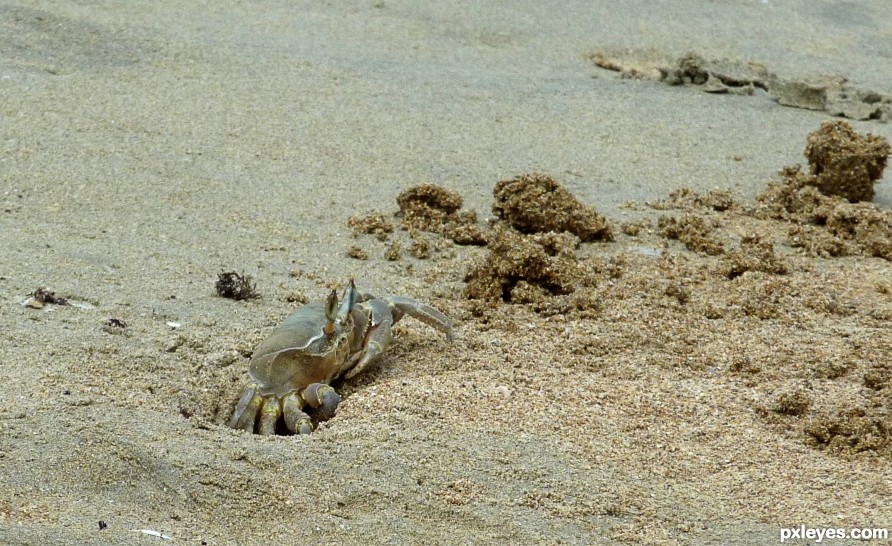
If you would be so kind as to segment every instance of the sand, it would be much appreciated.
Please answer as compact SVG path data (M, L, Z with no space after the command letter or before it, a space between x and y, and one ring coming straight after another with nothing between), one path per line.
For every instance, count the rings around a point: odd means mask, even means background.
M759 88L744 96L630 77L591 64L597 50L676 59L692 51L705 59L760 64L787 81L839 76L855 89L890 97L892 13L884 0L853 4L828 1L563 3L560 9L530 2L466 5L369 2L270 2L154 4L7 2L0 8L0 482L0 544L122 544L169 543L140 529L161 532L179 544L358 543L383 544L775 544L783 527L892 528L892 452L889 423L892 290L889 262L854 245L837 254L823 229L761 210L757 197L784 166L802 163L808 136L830 117L828 112L783 106ZM388 353L367 372L337 387L345 398L337 414L311 435L262 438L226 428L255 345L301 302L320 299L352 275L366 291L412 296L439 308L456 322L454 343L419 321L401 320ZM417 184L435 184L458 194L478 229L490 233L495 184L531 173L545 173L609 221L615 238L554 251L579 270L578 290L559 295L533 283L510 285L508 301L468 300L466 275L491 249L402 226L396 197ZM237 301L217 296L214 285L224 270L252 276L259 298ZM354 235L348 219L378 211L394 225L391 233ZM889 172L874 187L877 210L892 209ZM852 120L855 131L892 138L890 124ZM21 305L41 287L69 304ZM715 188L735 205L718 210L702 197Z

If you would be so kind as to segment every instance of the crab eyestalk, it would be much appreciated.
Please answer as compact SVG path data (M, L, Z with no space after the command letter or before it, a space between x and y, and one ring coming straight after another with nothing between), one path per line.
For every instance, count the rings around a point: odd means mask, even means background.
M333 335L335 330L335 320L337 319L338 309L338 298L335 290L332 290L327 299L325 313L327 322L323 328L323 332L328 336Z
M350 312L356 304L358 296L355 286L354 280L351 278L349 285L345 289L340 308L337 314L338 321L345 321Z

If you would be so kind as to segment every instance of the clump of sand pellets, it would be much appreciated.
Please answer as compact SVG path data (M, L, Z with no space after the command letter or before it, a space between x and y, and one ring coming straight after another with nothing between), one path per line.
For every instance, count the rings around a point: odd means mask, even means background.
M612 230L606 219L592 208L581 203L561 184L547 174L533 173L498 182L494 189L495 202L492 209L494 214L519 232L527 234L553 231L571 233L584 242L599 240L608 241L613 239Z
M421 184L409 188L401 193L397 199L400 210L399 214L402 218L402 228L411 232L422 231L440 234L461 245L481 245L486 243L486 234L477 224L477 216L475 211L461 211L463 200L460 194L433 184Z
M356 216L348 218L348 226L352 230L354 237L364 234L374 235L380 241L385 241L394 229L392 224L382 212L373 212L363 216Z
M868 202L874 195L873 185L882 175L890 150L889 144L884 138L872 135L860 136L844 121L824 122L820 130L810 134L805 152L810 164L810 173L806 173L797 165L783 168L780 173L780 179L769 183L768 188L758 198L760 205L754 212L757 217L787 220L793 223L789 231L791 246L802 248L811 255L826 257L860 254L879 257L892 261L892 213Z
M767 238L754 235L743 237L739 248L725 255L721 261L719 267L721 274L730 280L750 271L755 271L780 275L786 274L789 269L785 262L775 254L773 241Z
M595 286L603 268L596 260L580 260L575 252L582 241L609 240L613 237L607 221L593 209L580 203L569 191L552 178L542 174L530 174L497 183L494 189L493 211L502 221L497 223L487 243L488 253L470 266L466 279L465 294L468 298L519 304L530 304L541 313L557 313L572 309L588 309L596 307L583 289Z
M657 220L661 235L667 239L678 240L683 243L690 250L713 256L722 254L725 250L722 244L713 233L713 226L700 215L687 214L679 218L662 216Z
M568 294L574 291L577 285L586 279L586 273L579 263L574 252L580 240L572 234L551 232L526 236L506 227L499 227L494 232L488 244L489 253L483 261L471 267L466 278L466 295L473 299L500 299L507 302L527 302L542 296Z
M819 130L809 135L805 155L809 162L811 174L814 178L810 183L819 189L824 195L841 197L851 202L870 201L874 198L874 185L882 176L890 151L890 145L884 137L868 134L863 136L856 133L849 123L841 120L824 122Z
M648 207L658 210L668 210L672 209L691 210L707 209L717 212L725 212L739 206L732 192L726 189L712 189L703 194L686 187L682 187L671 192L668 199L647 203Z

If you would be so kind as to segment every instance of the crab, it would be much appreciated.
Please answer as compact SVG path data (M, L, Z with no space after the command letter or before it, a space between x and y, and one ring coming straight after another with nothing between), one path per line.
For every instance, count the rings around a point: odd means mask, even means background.
M244 388L230 421L230 427L264 435L273 435L281 418L288 431L295 434L307 434L313 431L313 422L304 409L308 406L314 410L317 421L324 421L334 416L342 397L329 384L339 378L349 379L360 373L384 351L392 340L391 326L407 314L443 332L450 343L453 338L452 322L437 309L408 297L392 296L379 298L357 291L352 278L340 299L333 289L326 301L307 304L292 314L255 349L249 367L250 380Z

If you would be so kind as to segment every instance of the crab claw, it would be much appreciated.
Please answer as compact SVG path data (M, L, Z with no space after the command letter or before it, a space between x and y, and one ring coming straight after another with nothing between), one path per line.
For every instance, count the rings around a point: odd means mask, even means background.
M337 314L338 320L345 321L350 312L356 304L358 299L358 295L353 278L351 278L349 283L344 292L340 307Z
M321 421L327 420L334 416L341 400L340 395L331 386L320 383L315 383L310 385L301 393L301 397L306 401L308 405L317 410L316 413L317 418Z

